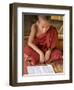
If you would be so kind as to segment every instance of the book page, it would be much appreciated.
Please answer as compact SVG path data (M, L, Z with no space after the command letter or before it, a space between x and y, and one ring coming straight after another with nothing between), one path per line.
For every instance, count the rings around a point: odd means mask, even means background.
M27 68L29 76L30 75L43 75L54 74L55 73L52 66L51 65L48 65L44 66L28 66Z

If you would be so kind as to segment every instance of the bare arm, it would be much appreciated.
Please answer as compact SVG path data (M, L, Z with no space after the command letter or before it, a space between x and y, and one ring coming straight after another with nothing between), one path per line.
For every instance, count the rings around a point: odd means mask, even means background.
M31 33L30 33L28 41L28 45L32 48L34 49L32 50L35 50L40 56L40 63L43 63L45 59L43 52L33 43L34 38L36 33L36 29L35 25L32 25L31 29Z
M46 52L45 55L45 61L47 61L50 57L51 51L50 47Z
M34 43L33 45L33 41L36 33L36 28L34 23L31 28L31 30L28 41L28 45L32 48L34 49L32 50L35 50L39 55L43 53L42 52Z

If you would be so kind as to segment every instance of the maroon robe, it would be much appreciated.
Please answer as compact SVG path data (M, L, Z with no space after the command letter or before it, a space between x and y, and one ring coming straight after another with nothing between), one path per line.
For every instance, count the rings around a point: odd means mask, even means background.
M58 49L56 49L56 45L58 41L58 33L55 27L51 26L47 32L43 34L38 37L35 37L33 42L38 48L44 52L44 55L46 51L50 48L51 50L51 54L48 60L49 62L50 58L52 60L58 60L62 59L62 52ZM27 45L24 49L24 56L25 54L28 55L31 59L31 63L32 61L33 65L37 65L40 61L40 59L39 61L40 57L38 53L30 47L28 46ZM25 59L24 58L24 60L25 60ZM26 63L26 62L25 61L25 63Z

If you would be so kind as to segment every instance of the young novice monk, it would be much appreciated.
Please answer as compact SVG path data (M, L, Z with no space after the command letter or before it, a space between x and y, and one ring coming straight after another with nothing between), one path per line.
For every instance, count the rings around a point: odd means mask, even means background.
M40 15L36 17L38 18L37 19L36 23L33 24L31 28L31 31L29 36L27 45L24 49L24 57L25 63L28 61L30 61L30 65L34 65L41 64L49 62L56 60L61 60L62 58L62 53L58 48L57 50L56 45L58 41L58 34L56 28L52 26L49 22L49 20L47 16Z

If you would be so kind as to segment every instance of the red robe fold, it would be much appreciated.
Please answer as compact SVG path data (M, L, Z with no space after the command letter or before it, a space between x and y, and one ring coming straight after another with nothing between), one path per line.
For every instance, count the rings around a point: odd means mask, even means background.
M62 59L62 52L60 50L56 49L53 48L56 48L56 45L58 41L58 35L57 31L55 27L51 26L47 32L43 34L38 37L35 37L33 43L40 49L45 53L50 47L51 51L51 54L49 60L51 59L54 60L58 60ZM30 47L28 46L27 45L24 49L24 53L30 57L32 62L33 62L33 65L35 65L39 63L39 58L40 60L39 56L40 58L39 54ZM24 60L25 60L25 59L24 58Z

